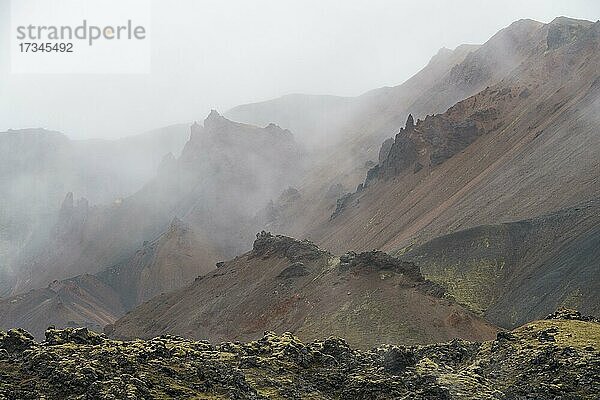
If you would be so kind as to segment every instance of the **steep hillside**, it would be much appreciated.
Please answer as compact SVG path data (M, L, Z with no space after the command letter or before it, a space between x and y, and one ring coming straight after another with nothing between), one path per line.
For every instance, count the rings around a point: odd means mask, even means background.
M35 343L26 331L0 332L0 395L8 398L35 399L45 396L70 399L85 397L99 398L258 399L478 399L595 399L600 389L600 324L575 313L559 313L546 320L536 321L509 332L500 332L495 340L482 343L455 340L447 343L422 346L383 346L366 351L355 350L342 339L336 337L305 343L288 333L279 336L269 332L254 342L211 344L205 341L195 342L167 335L148 340L114 341L85 329L47 330L45 343Z
M275 204L279 217L276 221L268 221L268 229L300 237L309 236L318 242L325 236L336 238L338 234L322 233L322 222L327 221L336 208L336 199L348 192L353 192L373 165L373 160L378 161L382 142L390 142L389 137L403 125L410 113L417 119L432 114L445 112L449 107L489 86L496 84L531 57L541 52L546 39L543 24L529 20L520 20L500 31L481 46L463 45L452 51L444 49L437 54L424 69L399 86L373 90L353 100L357 104L341 123L336 121L336 126L330 126L327 122L320 126L324 129L313 134L322 137L336 136L340 138L334 146L324 150L322 159L315 162L312 170L297 188L302 196L292 204L285 205ZM241 118L250 118L252 110L260 109L259 115L263 115L270 109L276 109L277 99L263 108L259 105L236 108L229 114L234 118L241 114ZM306 115L299 113L299 119L303 122ZM272 117L276 121L279 115L275 113ZM336 246L328 241L326 246ZM326 109L323 115L328 116ZM306 118L314 114L308 113Z
M365 348L381 343L432 343L457 337L474 340L490 338L496 333L496 328L444 297L442 288L424 279L416 265L404 262L380 252L349 253L337 258L306 241L299 242L285 236L273 236L264 232L259 234L251 252L219 265L217 270L199 278L191 285L177 291L156 297L138 307L106 330L114 337L150 337L167 333L214 340L246 340L260 337L264 330L290 331L304 339L310 340L333 334L344 337L353 345Z
M585 313L600 313L600 300L597 295L600 291L600 201L596 199L564 210L532 219L501 224L480 226L436 238L420 246L404 249L402 258L417 263L426 277L444 286L456 300L474 310L480 312L490 321L503 327L513 327L538 318L561 306L566 306L580 310Z
M156 295L182 287L193 282L196 277L215 269L214 264L207 264L205 260L215 258L213 250L206 247L206 240L192 231L190 227L181 221L174 219L167 230L153 241L146 242L131 258L117 265L105 269L94 275L86 274L60 281L56 280L45 288L33 290L0 300L0 327L7 329L17 327L26 329L40 339L48 326L65 327L79 327L84 326L98 330L113 322L127 311Z
M365 183L353 194L346 196L338 202L338 209L307 234L324 246L338 252L353 249L379 248L393 251L413 243L422 243L440 235L474 226L528 218L573 205L600 196L599 172L600 146L598 136L600 97L600 73L595 66L600 62L600 23L559 19L538 29L544 38L543 43L534 43L536 51L500 82L457 104L444 113L427 117L423 120L409 118L405 126L396 136L385 159L368 173Z
M576 306L587 312L598 312L597 292L599 283L597 253L598 208L594 205L600 195L600 141L598 137L600 96L600 23L559 18L549 24L538 25L519 65L497 83L458 103L442 114L429 115L422 120L411 116L393 140L384 142L380 151L379 164L369 170L363 183L352 193L339 195L336 203L315 213L315 202L304 204L298 200L273 203L268 227L277 231L300 230L300 234L337 253L353 250L362 251L375 248L393 252L409 247L415 249L417 264L422 263L425 276L446 286L451 295L500 326L511 327L542 316L561 304ZM462 237L490 235L499 247L490 246L492 260L482 265ZM460 232L419 248L421 244L452 232ZM504 222L528 220L514 224L500 225ZM579 212L571 209L576 205L583 207ZM307 193L298 187L299 197Z
M155 178L134 194L107 205L88 207L85 200L76 205L72 212L64 212L54 230L25 251L20 261L16 292L44 286L50 281L84 273L95 273L109 266L127 260L142 242L155 237L165 230L172 219L178 217L190 225L195 232L207 241L201 246L207 249L205 263L212 266L220 257L232 256L248 248L255 230L250 224L255 213L295 179L302 172L302 151L295 142L291 133L272 124L264 128L231 122L214 111L206 119L203 126L197 123L192 126L191 136L180 157L165 157Z

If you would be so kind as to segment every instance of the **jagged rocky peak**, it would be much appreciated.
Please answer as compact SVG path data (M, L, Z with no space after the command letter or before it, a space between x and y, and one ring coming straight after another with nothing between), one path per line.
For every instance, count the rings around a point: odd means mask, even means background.
M88 200L84 197L79 198L75 203L73 192L68 192L65 197L60 208L59 217L67 217L72 215L77 212L77 213L86 214L89 208L89 204Z
M274 123L269 123L264 129L268 132L274 133L277 134L288 137L289 138L293 138L293 134L292 133L289 129L285 129Z
M415 125L414 119L412 115L413 114L409 114L406 121L405 128L406 130L410 130L414 129Z
M65 197L65 198L62 203L61 208L61 212L64 210L66 212L73 209L74 207L74 196L73 192L68 192Z
M313 243L307 240L299 241L287 236L279 235L274 235L269 232L262 231L257 234L253 245L252 256L267 258L272 256L279 257L284 257L293 262L314 260L324 256L329 256L329 253L320 249Z
M222 135L227 132L245 128L252 128L259 129L251 125L247 125L238 123L230 120L221 115L217 110L214 109L213 108L205 119L203 125L206 132L213 135Z
M257 126L233 121L223 116L217 111L213 109L209 114L204 121L203 131L207 132L209 135L220 136L228 136L232 134L238 135L241 134L255 134L250 138L262 137L263 139L277 137L282 138L287 141L294 141L293 134L287 129L282 129L278 124L271 123L264 127L259 127Z
M221 125L224 121L228 121L227 119L220 114L217 110L213 109L212 109L204 121L204 127L207 129L211 129L216 128Z
M283 129L278 125L272 122L268 124L265 128L266 129Z

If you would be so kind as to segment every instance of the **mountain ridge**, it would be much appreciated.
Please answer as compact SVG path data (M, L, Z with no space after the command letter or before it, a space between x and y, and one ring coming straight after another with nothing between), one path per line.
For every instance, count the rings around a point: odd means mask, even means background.
M306 240L300 241L284 236L262 232L257 235L252 251L223 263L216 270L198 278L190 285L179 290L153 298L106 328L108 335L121 338L148 337L164 334L172 334L215 340L246 340L255 338L266 329L278 331L291 331L305 339L314 338L333 333L343 336L351 343L360 347L369 346L384 342L427 343L459 337L466 338L491 338L497 329L446 298L442 288L423 278L417 265L399 260L382 252L348 253L337 258Z

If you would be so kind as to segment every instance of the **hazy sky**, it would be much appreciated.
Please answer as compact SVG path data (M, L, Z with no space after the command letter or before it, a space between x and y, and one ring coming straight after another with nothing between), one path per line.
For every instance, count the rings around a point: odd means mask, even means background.
M466 1L318 0L243 0L151 1L152 22L150 29L152 52L151 74L133 75L101 75L11 74L8 46L10 4L8 0L0 0L0 128L41 127L63 131L73 138L126 136L169 124L203 119L212 107L224 112L235 105L269 99L291 93L331 94L352 96L377 87L399 84L416 72L442 47L453 48L462 43L482 43L500 29L521 18L531 18L545 23L560 15L597 21L600 17L600 2L596 0L533 1L529 0Z

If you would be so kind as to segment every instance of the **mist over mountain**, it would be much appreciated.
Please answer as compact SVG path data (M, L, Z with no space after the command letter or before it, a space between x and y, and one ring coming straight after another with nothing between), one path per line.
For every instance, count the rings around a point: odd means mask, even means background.
M131 194L140 188L155 174L162 159L168 152L179 155L189 135L187 125L176 125L118 140L71 140L61 133L39 129L11 130L0 134L0 274L12 275L15 260L26 243L35 239L36 233L47 230L56 223L59 208L67 192L75 192L81 197L85 197L90 205L109 203Z
M74 202L71 194L66 197L57 223L49 232L29 244L21 254L16 273L17 280L15 293L83 273L94 273L128 258L144 241L153 239L166 229L173 218L177 217L190 224L193 230L206 239L205 245L213 249L202 262L212 265L221 257L231 256L248 247L255 230L252 224L254 214L271 198L295 181L302 171L302 150L295 142L291 133L272 124L264 128L232 122L212 111L202 125L195 123L191 128L191 134L180 157L168 156L163 159L155 176L140 189L131 195L108 204L93 206L84 198Z
M0 374L11 382L0 384L0 397L19 398L18 382L30 399L47 389L59 394L68 389L50 382L47 371L69 370L73 358L94 364L77 376L74 393L95 393L102 398L140 397L219 398L230 394L237 398L493 398L594 398L600 341L598 330L600 275L600 23L560 16L546 23L525 18L513 22L482 43L440 49L421 70L399 85L376 88L357 96L294 94L234 107L222 115L214 109L201 121L168 127L120 140L73 140L60 133L37 128L0 133L0 330ZM27 377L10 363L27 364ZM99 368L97 360L114 360Z
M42 338L45 330L49 325L76 327L82 326L101 331L105 325L113 323L131 309L154 296L179 288L194 281L196 277L215 269L215 265L205 261L215 257L215 250L209 247L207 239L193 232L188 225L175 218L170 224L167 230L154 240L146 241L128 259L104 269L95 274L86 273L65 279L52 281L45 287L14 295L0 300L0 327L19 326L26 329L38 338Z

